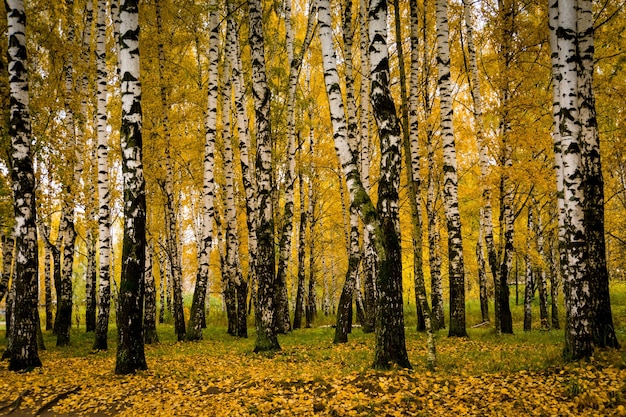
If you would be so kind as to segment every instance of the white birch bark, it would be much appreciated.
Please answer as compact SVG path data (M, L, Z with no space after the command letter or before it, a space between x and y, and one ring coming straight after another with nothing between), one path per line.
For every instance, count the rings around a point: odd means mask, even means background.
M202 214L202 242L198 262L198 270L196 276L196 282L186 337L189 340L202 340L202 323L203 311L205 304L206 290L209 285L209 263L213 237L215 186L214 172L215 160L215 148L217 123L218 82L219 18L216 0L212 0L209 4L210 9L209 26L209 56L207 109L205 116L205 150L203 163Z
M450 62L448 18L448 0L437 0L436 6L438 66L438 81L440 96L441 133L443 142L443 160L444 182L443 193L448 235L450 298L450 317L449 336L467 336L465 321L465 278L460 216L458 204L458 187L456 149L452 121L452 102L450 76Z
M10 98L9 136L11 141L11 173L15 219L16 223L15 230L16 251L15 262L15 278L12 285L15 290L16 303L11 316L10 331L9 335L11 344L9 363L9 370L22 371L42 366L38 353L37 340L38 316L37 312L38 294L38 262L35 191L35 180L31 147L31 126L29 105L28 70L26 43L26 16L23 0L5 0L5 7L7 15L8 52L7 57Z
M110 307L110 259L111 245L110 194L108 157L109 147L109 139L107 129L107 77L106 54L106 0L98 0L97 5L96 32L96 61L97 77L96 82L97 86L96 127L97 134L98 206L98 243L99 259L98 276L99 280L98 299L98 313L94 343L94 350L106 350Z
M584 217L585 194L582 182L583 176L580 139L581 131L578 99L579 83L576 60L580 59L576 45L577 29L577 4L575 0L558 0L558 20L557 39L560 77L559 82L559 123L561 141L563 181L564 209L565 240L567 247L567 265L564 271L564 292L566 303L565 356L569 358L576 359L591 356L593 352L592 317L592 297L588 272L584 251L587 244Z
M147 368L144 350L143 325L143 311L144 301L143 286L145 270L146 216L145 183L143 174L142 151L142 122L139 41L138 0L122 0L120 4L120 28L119 47L122 106L122 121L120 130L124 195L124 236L122 254L122 268L119 295L118 343L115 374L128 374Z
M273 186L272 171L272 144L273 140L270 123L270 90L267 84L266 74L262 11L262 5L260 0L252 0L248 2L250 29L249 39L250 43L252 64L252 90L255 106L255 119L257 143L255 170L257 181L257 206L258 210L257 227L258 256L256 264L256 275L258 282L256 310L256 319L257 337L255 343L255 352L281 349L275 333L276 320L275 309L275 264L274 235L274 215L272 201Z

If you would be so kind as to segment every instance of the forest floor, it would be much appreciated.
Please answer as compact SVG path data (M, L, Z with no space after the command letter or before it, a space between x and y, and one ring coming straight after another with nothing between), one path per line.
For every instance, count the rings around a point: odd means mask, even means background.
M385 372L369 369L373 358L374 337L355 327L347 344L336 345L332 343L334 329L330 327L297 330L279 338L282 350L272 354L253 354L254 332L249 339L236 339L226 335L223 327L208 327L201 342L175 343L171 324L158 327L162 343L145 347L149 370L129 376L114 376L115 347L113 330L109 351L91 352L92 336L82 329L73 329L71 347L55 348L53 335L45 335L48 350L39 353L44 366L28 373L9 373L7 361L0 363L0 415L21 416L175 416L463 416L583 416L626 415L626 349L600 351L588 362L566 363L562 361L563 330L523 332L516 323L514 335L496 335L490 325L471 328L474 316L468 315L469 339L448 338L445 329L437 333L438 364L434 371L426 369L426 336L407 327L407 347L413 370L397 369ZM626 303L613 302L613 310L620 343L626 346ZM520 307L514 307L514 318L518 324Z

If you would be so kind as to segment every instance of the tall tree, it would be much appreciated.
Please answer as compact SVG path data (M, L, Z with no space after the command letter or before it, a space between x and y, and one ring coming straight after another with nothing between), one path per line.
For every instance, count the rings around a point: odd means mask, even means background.
M450 59L448 19L448 0L437 0L436 4L438 67L438 84L440 92L440 103L441 133L443 140L443 150L444 160L443 164L444 178L444 184L443 191L448 233L448 239L450 303L450 317L449 336L467 336L465 321L465 277L460 215L458 204L458 187L456 149L452 120L452 96L450 76Z
M411 26L410 30L411 48L410 97L408 101L408 113L404 117L405 128L404 145L411 211L412 221L412 232L414 263L413 268L415 291L416 305L420 305L424 321L424 327L428 336L428 366L432 368L436 365L436 349L433 331L432 313L428 304L423 269L423 253L422 249L423 231L421 196L421 183L418 128L419 124L418 116L419 108L419 82L420 56L418 47L419 39L419 16L417 0L410 0L409 4L410 8ZM395 0L394 5L395 9L396 31L397 43L402 39L399 26L400 19L399 2Z
M218 92L218 72L219 24L217 2L213 0L209 4L210 8L209 27L209 52L208 97L205 121L205 139L203 167L202 212L202 233L195 286L186 336L187 340L202 340L202 318L204 314L205 301L209 275L209 265L213 236L215 185L214 174Z
M169 115L168 90L165 79L166 61L164 39L167 35L164 33L162 16L163 12L163 0L155 0L157 30L159 38L157 48L159 64L158 68L160 91L161 120L163 136L165 140L164 153L165 179L161 181L165 202L166 245L173 285L173 311L175 332L179 342L185 339L185 323L182 288L182 273L181 258L179 252L178 225L175 207L176 204L173 187L174 180L173 165L170 148L172 147L169 123Z
M124 232L122 252L122 267L119 294L118 343L115 374L128 374L147 368L144 350L143 320L146 229L146 201L142 159L142 122L141 99L138 8L138 0L120 0L120 34L119 38L122 108L122 117L120 134L121 142L124 195Z
M98 207L98 244L99 258L98 277L99 281L98 298L98 311L93 349L98 350L106 350L108 346L107 339L110 308L111 280L110 261L111 246L110 217L110 195L108 155L107 109L106 103L107 85L106 46L106 0L98 0L97 6L96 29L96 47L95 51L97 72L97 104L96 108L97 134Z
M573 0L560 0L553 7L557 7L558 15L557 39L559 78L559 106L558 123L561 142L561 162L564 202L563 220L567 263L564 268L564 290L566 314L565 345L565 356L575 360L593 355L592 313L593 299L588 267L584 253L587 242L584 218L584 205L583 170L581 156L580 129L581 131L578 101L578 85L577 62L580 57L576 46L577 28L577 2Z
M272 133L270 123L270 90L267 83L266 72L262 11L262 5L260 0L250 0L248 4L250 31L249 36L252 64L252 94L254 99L257 148L256 155L255 170L257 181L257 203L258 213L256 230L258 243L256 264L257 292L257 297L255 309L256 321L256 329L255 352L276 350L281 349L275 331L276 327L275 260L274 237L274 215L272 203L273 182L272 175Z
M491 200L491 188L488 181L489 171L488 144L485 136L483 122L483 102L480 83L474 36L473 10L471 4L468 0L464 0L463 3L469 63L468 74L473 107L476 140L479 151L480 181L482 189L482 206L480 214L479 232L481 236L478 241L476 250L479 258L479 281L481 296L481 309L483 321L489 321L488 306L486 299L486 273L484 265L484 258L482 245L483 239L487 250L487 256L492 277L496 277L499 267L497 263L497 257L493 234L493 218Z
M588 272L592 280L591 287L593 291L594 313L593 333L595 346L619 348L620 345L615 334L609 290L609 275L607 266L604 217L604 185L600 149L600 143L595 104L595 97L593 83L595 51L594 40L594 20L591 0L580 0L578 4L577 17L577 43L580 56L578 72L578 103L581 121L581 156L584 169L584 220L588 246L587 251Z
M42 365L38 353L37 338L38 316L37 312L38 296L38 261L35 192L35 180L31 147L31 126L29 105L28 68L26 44L26 16L23 0L5 0L8 24L8 65L10 100L9 134L11 141L11 153L10 157L14 207L16 223L15 234L16 247L14 284L16 301L11 319L11 334L12 348L10 352L9 369L13 371L31 370Z

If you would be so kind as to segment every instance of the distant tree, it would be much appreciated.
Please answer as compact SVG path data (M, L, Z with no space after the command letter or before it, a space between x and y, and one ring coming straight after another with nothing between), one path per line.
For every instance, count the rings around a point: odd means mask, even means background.
M15 294L15 303L10 325L10 335L12 346L10 350L9 369L13 371L31 370L42 365L38 353L37 339L38 317L37 311L38 299L38 260L35 193L35 180L31 147L31 126L29 104L28 69L26 42L26 16L23 0L5 0L8 24L8 65L10 96L10 115L8 132L11 142L10 165L13 191L14 211L16 223L15 232L16 249L14 282Z
M145 344L153 344L159 342L156 326L156 318L157 314L156 303L156 290L153 269L153 259L154 253L151 244L146 244L145 279L144 319L143 326Z
M120 133L122 157L122 169L124 176L124 232L122 254L122 268L119 292L118 325L118 343L115 374L128 374L147 368L144 350L143 319L146 230L145 231L146 215L145 182L143 176L142 151L142 125L139 42L139 26L138 21L139 9L137 0L120 0L120 35L119 39L122 106L122 120Z

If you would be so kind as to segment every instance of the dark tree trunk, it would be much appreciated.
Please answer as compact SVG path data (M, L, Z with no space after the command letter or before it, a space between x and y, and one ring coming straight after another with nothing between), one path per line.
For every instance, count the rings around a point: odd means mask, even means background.
M146 245L145 278L144 323L143 322L144 332L144 339L146 344L153 344L159 342L156 326L156 313L157 309L156 302L156 294L155 281L153 271L153 253L151 245Z
M345 281L337 309L337 319L333 344L346 343L348 340L348 335L351 331L352 324L351 319L353 295L360 262L359 229L358 215L355 207L350 207L350 239L348 268Z
M96 261L96 242L95 235L90 227L87 236L87 257L88 264L85 278L86 282L85 292L86 302L85 319L87 332L91 332L95 331L96 325L96 316L97 312L96 293L97 278Z

